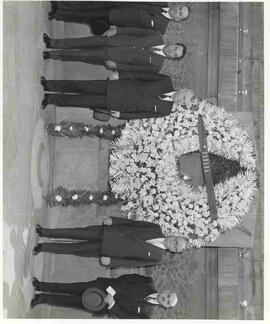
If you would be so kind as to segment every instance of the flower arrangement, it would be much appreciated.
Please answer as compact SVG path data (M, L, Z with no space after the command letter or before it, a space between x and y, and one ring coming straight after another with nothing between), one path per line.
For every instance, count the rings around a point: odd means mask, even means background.
M127 122L121 136L114 144L114 149L110 156L110 181L112 192L118 195L125 202L121 207L124 217L153 222L160 225L165 235L180 235L188 239L188 247L200 247L208 241L214 241L224 232L239 224L249 209L256 189L256 180L257 176L255 148L253 143L246 132L238 125L238 121L223 109L198 98L195 98L174 104L172 113L168 116L163 118L138 120ZM197 123L199 113L203 116L204 124L208 134L207 140L209 152L233 161L238 161L241 170L235 175L214 185L218 213L218 220L211 222L205 186L193 187L178 177L177 158L182 155L199 150Z
M121 203L121 199L119 199L112 193L110 189L102 192L98 191L82 190L69 190L61 186L60 186L55 189L49 191L45 198L46 201L50 207L55 207L64 206L62 207L70 206L77 207L82 205L86 205L97 204L101 206L107 206L118 203Z
M121 135L121 130L125 127L125 123L117 126L113 126L109 124L103 125L91 125L86 123L72 122L74 121L65 120L58 123L49 123L47 126L47 130L49 135L59 137L65 137L73 139L75 138L90 137L96 137L113 141Z

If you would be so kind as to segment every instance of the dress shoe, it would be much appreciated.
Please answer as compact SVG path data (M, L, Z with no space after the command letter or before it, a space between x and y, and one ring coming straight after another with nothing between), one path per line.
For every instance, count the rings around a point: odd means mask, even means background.
M48 20L50 20L50 21L54 19L55 17L55 12L52 11L48 13Z
M44 60L49 59L49 52L48 51L44 51L43 54L43 58Z
M47 81L43 75L40 79L40 82L44 89L46 89L47 83Z
M43 40L46 45L47 48L50 48L51 47L50 44L51 39L50 38L46 33L43 33Z
M42 103L41 105L42 109L46 109L46 107L48 104L48 96L46 93L44 96L44 100L43 98Z
M35 277L32 278L32 283L33 287L37 290L39 289L39 280Z
M40 303L40 295L39 294L35 294L33 299L31 301L31 305L30 303L31 310L33 308Z
M34 255L36 255L41 252L41 244L40 243L36 245L33 250Z
M42 227L38 224L36 224L35 229L36 233L40 236L42 233Z

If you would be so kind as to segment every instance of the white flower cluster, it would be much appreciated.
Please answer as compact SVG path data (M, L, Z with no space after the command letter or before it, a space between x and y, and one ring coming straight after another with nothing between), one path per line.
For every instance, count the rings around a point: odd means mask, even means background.
M128 202L122 207L125 217L159 223L165 235L183 235L189 242L190 246L200 247L208 241L216 240L222 232L232 228L239 223L249 209L256 187L256 161L254 155L254 147L246 132L239 127L237 121L223 109L210 104L205 101L194 100L188 105L184 106L174 105L172 114L164 118L136 120L131 124L127 123L121 137L115 145L115 149L110 158L110 171L112 191ZM237 176L215 186L215 190L218 212L218 220L211 222L207 200L206 187L193 188L178 177L176 165L176 157L199 149L197 125L198 113L203 116L205 127L208 132L208 147L210 152L234 160L238 160L241 166L247 168L248 172Z

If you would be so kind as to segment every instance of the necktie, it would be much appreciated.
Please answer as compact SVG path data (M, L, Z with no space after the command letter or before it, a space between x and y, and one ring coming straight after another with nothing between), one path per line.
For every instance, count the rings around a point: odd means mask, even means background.
M156 301L157 300L153 297L147 297L146 299L147 303L154 304L152 303Z
M158 55L162 55L162 53L160 49L154 49L154 53L156 53Z
M161 50L157 48L151 47L149 47L148 50L152 53L159 55L161 55Z

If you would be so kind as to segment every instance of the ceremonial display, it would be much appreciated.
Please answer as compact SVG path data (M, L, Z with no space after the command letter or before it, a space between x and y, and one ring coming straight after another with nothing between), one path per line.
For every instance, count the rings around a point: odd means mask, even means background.
M201 247L207 241L214 241L224 232L231 229L240 222L248 211L256 188L256 161L254 145L248 135L239 125L237 120L223 109L197 98L173 107L173 111L168 117L160 119L149 119L141 121L128 122L120 138L116 143L110 157L110 171L112 191L126 202L121 209L125 217L159 223L165 235L183 235L189 242L189 246ZM215 185L214 189L216 198L218 219L211 222L206 191L205 186L194 186L180 177L178 160L180 156L199 150L199 141L197 128L198 114L202 115L205 127L208 133L207 139L211 162L211 168L222 161L222 167L212 171Z
M263 319L264 194L263 51L263 4L234 2L77 1L4 1L4 104L4 165L5 171L3 308L6 318L65 318L174 319Z

